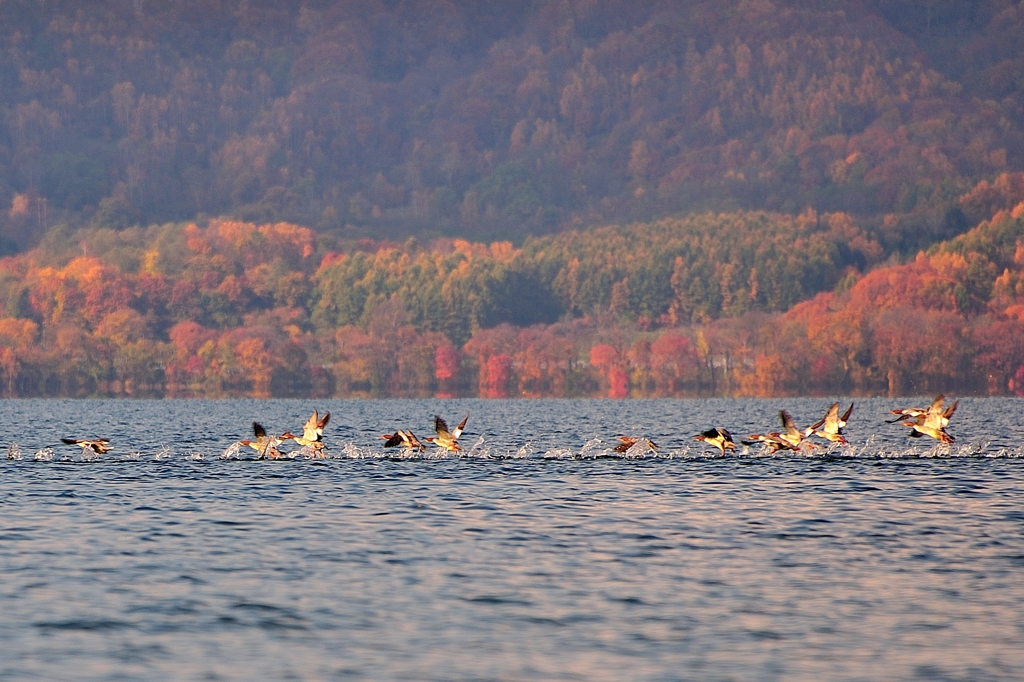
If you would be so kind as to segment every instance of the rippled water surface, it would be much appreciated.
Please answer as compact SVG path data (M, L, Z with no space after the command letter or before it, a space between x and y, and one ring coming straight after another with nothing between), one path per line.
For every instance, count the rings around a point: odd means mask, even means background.
M852 445L804 454L768 455L753 447L723 457L691 436L715 424L741 435L777 429L777 410L786 407L801 426L823 415L828 400L492 401L0 401L7 460L0 461L0 679L9 680L826 680L1022 680L1024 669L1024 400L964 399L950 425L954 446L907 438L905 427L884 424L889 409L930 402L859 399L847 430ZM330 458L258 461L235 445L256 418L274 432L299 429L314 407L333 413L325 434ZM378 435L403 427L428 436L434 412L457 422L468 410L470 418L458 457L384 451ZM89 458L59 438L109 436L114 452ZM611 452L618 435L647 436L659 451Z

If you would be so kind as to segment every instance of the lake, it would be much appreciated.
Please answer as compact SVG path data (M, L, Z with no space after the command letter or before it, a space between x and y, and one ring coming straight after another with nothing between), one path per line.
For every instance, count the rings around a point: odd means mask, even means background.
M928 404L930 396L903 400L858 398L846 432L851 446L771 455L751 446L724 457L691 437L712 425L726 426L736 437L778 429L778 409L786 408L801 427L823 416L830 399L588 400L188 401L0 400L6 459L0 465L0 680L1021 680L1024 673L1024 399L963 399L948 428L958 441L946 447L884 421L892 408ZM236 444L258 419L270 432L298 431L314 407L333 414L325 432L329 458L259 461ZM379 436L401 427L429 436L435 412L453 424L471 414L458 455L384 451ZM109 437L114 451L94 457L60 443L60 437ZM645 436L660 446L659 451L612 452L618 435Z

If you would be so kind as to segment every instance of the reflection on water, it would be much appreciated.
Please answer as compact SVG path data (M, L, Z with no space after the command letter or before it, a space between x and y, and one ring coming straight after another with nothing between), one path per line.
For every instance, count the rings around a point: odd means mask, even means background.
M768 456L755 447L724 457L691 437L712 425L725 425L737 436L776 428L778 408L787 408L801 426L819 418L831 400L775 401L287 401L4 401L2 415L8 459L1 462L0 513L0 679L208 679L621 680L1024 679L1024 514L1020 503L1024 477L1024 400L964 400L949 429L958 441L950 447L908 438L904 427L883 424L891 400L859 400L847 430L851 447ZM299 428L314 407L333 412L326 434L330 458L263 461L235 446L258 419L274 432ZM384 452L378 435L406 427L427 436L433 414L458 415L471 411L461 454ZM59 438L111 437L114 452L86 461ZM650 438L660 450L614 455L618 434Z

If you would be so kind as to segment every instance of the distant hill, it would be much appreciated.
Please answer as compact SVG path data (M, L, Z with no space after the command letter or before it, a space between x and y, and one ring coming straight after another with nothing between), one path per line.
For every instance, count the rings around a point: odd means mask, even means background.
M115 229L221 216L259 223L289 221L338 240L447 236L521 243L528 236L613 223L647 222L677 214L748 210L787 214L845 212L887 253L906 253L964 232L972 223L956 199L981 181L1024 168L1024 10L1011 0L855 0L629 1L505 2L490 0L247 2L220 0L6 0L0 10L0 254L25 250L56 225Z

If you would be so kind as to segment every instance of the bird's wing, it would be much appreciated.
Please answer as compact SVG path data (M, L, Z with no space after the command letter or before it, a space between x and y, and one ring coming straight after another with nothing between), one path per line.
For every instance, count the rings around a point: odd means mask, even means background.
M469 415L468 413L461 422L460 422L452 433L453 438L458 439L461 435L468 420Z
M61 440L64 444L73 445L77 445L81 443L81 441L76 439L65 438L61 438Z
M789 413L785 410L780 410L780 419L786 433L792 437L803 437L803 435L800 431L796 429L795 425Z
M959 404L959 400L957 400L948 408L947 408L943 414L943 418L944 422L943 426L945 426L951 418L955 412Z
M839 404L840 403L836 402L831 405L824 418L824 422L827 424L833 424L837 425L839 420L838 414L839 408Z
M267 434L265 428L259 423L254 421L252 425L255 437L259 439L265 438Z
M903 408L905 409L892 410L891 413L897 415L896 419L886 421L886 423L895 423L907 418L914 419L921 415L926 414L928 410L924 408L919 408L915 407L913 408Z
M317 427L319 415L317 410L314 410L311 416L303 425L303 438L308 441L313 441L317 440Z
M322 431L329 421L331 415L329 411L324 414L324 415L317 423L317 431L319 435L322 435Z
M809 432L819 428L824 425L823 433L832 435L839 434L841 429L840 419L838 415L839 403L837 402L832 404L826 414L816 426L810 427Z
M449 432L448 427L444 419L437 415L435 415L434 426L435 433L439 436L446 436L450 437L451 435Z
M769 434L753 434L747 437L749 438L741 441L744 445L755 445L759 443L768 443L777 442L777 438L778 434L771 433Z
M845 426L849 418L852 413L854 406L853 402L841 417L840 420L840 427Z
M808 427L807 430L808 433L815 431L821 428L825 424L829 417L829 413L828 413L816 422Z
M387 439L384 445L385 448L395 447L401 445L403 441L401 431L396 431L395 433L390 435Z
M944 400L939 400L944 396L939 396L932 404L924 417L923 425L926 427L939 430L943 429L949 423L949 418L955 411L958 405L958 401L945 410L943 404Z
M303 439L310 442L314 442L318 440L318 436L315 428L310 428L307 423L303 428Z

